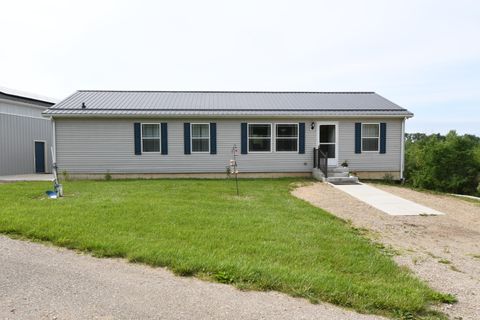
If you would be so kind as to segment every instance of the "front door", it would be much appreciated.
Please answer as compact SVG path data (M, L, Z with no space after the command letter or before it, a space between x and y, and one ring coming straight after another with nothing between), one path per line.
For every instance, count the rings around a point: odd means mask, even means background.
M338 166L338 124L335 122L317 122L317 144L322 151L328 156L328 166Z
M35 172L38 173L45 173L45 142L37 141L35 141Z

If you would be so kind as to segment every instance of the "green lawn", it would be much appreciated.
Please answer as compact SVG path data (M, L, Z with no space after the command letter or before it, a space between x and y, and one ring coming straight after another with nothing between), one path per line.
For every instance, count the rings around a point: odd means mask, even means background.
M98 256L116 256L156 266L164 266L181 275L192 275L232 284L244 289L275 290L310 299L313 303L320 300L352 308L358 311L392 316L415 315L435 315L428 309L431 303L450 301L452 297L435 292L404 269L397 266L390 257L345 222L290 195L290 191L294 184L303 181L288 179L240 180L241 197L235 195L233 182L225 180L141 180L119 181L64 181L65 198L57 200L46 199L44 191L51 188L51 183L17 183L0 185L0 232L46 241L62 246L88 251Z

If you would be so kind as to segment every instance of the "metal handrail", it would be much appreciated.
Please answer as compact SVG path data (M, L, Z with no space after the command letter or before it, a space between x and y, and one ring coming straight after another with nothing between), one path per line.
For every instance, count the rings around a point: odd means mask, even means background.
M326 153L321 150L320 147L314 148L314 168L317 168L321 170L324 175L325 178L329 177L328 176L328 157Z

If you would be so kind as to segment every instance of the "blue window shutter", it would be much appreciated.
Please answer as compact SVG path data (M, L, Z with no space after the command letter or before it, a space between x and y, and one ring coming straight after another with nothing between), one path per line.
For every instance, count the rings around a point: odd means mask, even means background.
M191 150L190 141L191 143L190 134L190 123L184 123L184 154L191 154Z
M141 123L134 123L134 149L135 155L141 155Z
M241 123L241 154L247 154L248 152L248 139L247 132L248 128L247 127L247 123Z
M386 152L386 129L387 131L386 123L380 123L380 152L381 154L385 154Z
M216 123L210 123L210 153L212 154L216 154L217 152L217 136Z
M360 123L355 123L355 153L359 154L360 152L361 154L361 136L362 124Z
M299 154L304 154L305 152L305 123L299 123Z
M161 154L166 155L168 154L168 128L167 123L161 123Z

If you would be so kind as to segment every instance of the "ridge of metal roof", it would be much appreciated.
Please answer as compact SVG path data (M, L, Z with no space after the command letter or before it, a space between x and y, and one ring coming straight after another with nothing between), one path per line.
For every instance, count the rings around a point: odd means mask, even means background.
M240 93L244 93L275 94L375 94L375 91L254 91L242 90L238 91L222 90L95 90L81 89L76 92L109 92L116 93L114 92L137 93L233 93L235 94Z
M368 109L357 109L353 108L335 109L322 108L316 109L308 108L304 109L300 108L283 109L269 109L239 108L235 109L231 108L225 108L223 109L219 108L211 109L207 108L203 109L189 108L142 108L101 108L87 109L69 108L55 108L56 111L60 110L65 111L88 111L92 110L99 111L143 111L148 112L175 111L190 112L188 111L197 112L207 112L211 111L220 112L230 112L228 111L237 112L235 111L244 112L259 112L263 111L268 112L276 111L289 112L296 112L333 111L344 111L348 112L355 111L363 112L372 111L406 111L406 109L374 109L376 110Z

